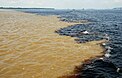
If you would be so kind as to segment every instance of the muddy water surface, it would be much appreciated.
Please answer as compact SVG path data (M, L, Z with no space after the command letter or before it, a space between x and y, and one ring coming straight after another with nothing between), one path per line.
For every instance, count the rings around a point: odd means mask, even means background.
M101 41L97 41L81 44L77 44L72 37L61 36L54 32L54 31L67 26L75 24L76 23L68 23L59 21L59 19L55 16L42 16L17 12L0 12L0 78L56 78L60 76L66 75L72 72L73 72L74 68L76 65L80 65L83 61L92 57L99 56L103 50L98 43L101 43Z

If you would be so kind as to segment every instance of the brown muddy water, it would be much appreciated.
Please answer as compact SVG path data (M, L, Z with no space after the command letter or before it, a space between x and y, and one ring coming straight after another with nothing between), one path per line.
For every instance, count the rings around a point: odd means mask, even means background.
M55 78L73 73L75 66L82 64L83 61L100 55L103 50L100 45L97 44L103 42L101 41L95 41L87 43L81 44L77 44L72 37L61 36L54 32L54 31L64 27L66 27L70 25L74 25L76 23L68 23L60 21L59 20L56 16L42 16L31 14L10 11L8 12L0 12L0 78Z

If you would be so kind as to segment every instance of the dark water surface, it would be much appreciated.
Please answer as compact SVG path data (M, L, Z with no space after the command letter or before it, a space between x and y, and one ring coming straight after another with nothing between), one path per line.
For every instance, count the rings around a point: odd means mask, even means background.
M79 68L77 73L76 78L122 78L122 10L22 10L26 12L39 14L44 15L60 15L61 20L64 21L71 22L75 22L81 20L87 20L91 22L92 23L86 24L82 24L71 26L65 28L61 28L55 32L61 35L64 35L73 37L77 37L76 42L81 43L97 40L107 39L108 41L108 42L102 45L106 50L105 53L104 57L103 57L100 59L94 59L88 64L84 64L82 69ZM90 33L88 34L82 34L80 33L84 31L88 31Z

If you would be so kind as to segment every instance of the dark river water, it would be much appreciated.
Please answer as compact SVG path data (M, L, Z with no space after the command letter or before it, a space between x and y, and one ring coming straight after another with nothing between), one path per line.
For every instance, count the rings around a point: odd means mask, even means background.
M60 15L59 19L60 18L63 21L72 22L76 22L82 20L87 20L91 23L87 24L80 24L71 26L64 28L62 28L56 31L55 32L61 35L64 35L73 37L77 37L78 39L74 40L79 43L83 43L96 40L100 40L105 39L109 41L101 45L105 48L105 55L102 57L96 59L92 59L90 63L84 64L82 69L78 68L78 72L77 73L76 78L122 78L122 10L38 10L29 10L25 9L27 10L22 10L26 12L39 14L44 15ZM85 31L89 32L87 33L89 34L82 34L80 33Z

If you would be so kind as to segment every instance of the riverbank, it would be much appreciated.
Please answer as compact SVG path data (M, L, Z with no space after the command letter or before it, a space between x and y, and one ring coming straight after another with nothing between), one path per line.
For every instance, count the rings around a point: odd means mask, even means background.
M104 42L102 41L94 41L86 43L81 44L77 44L74 40L74 38L59 35L54 31L71 25L78 24L76 23L69 23L61 21L56 17L58 16L44 16L31 14L19 12L11 11L6 12L1 10L0 15L0 64L0 77L5 78L17 78L15 77L22 78L55 78L60 77L64 75L67 75L73 72L74 68L79 65L86 60L102 55L103 49L103 48L98 44Z

